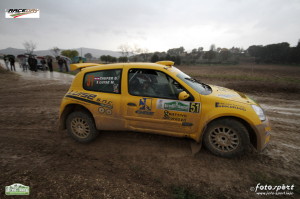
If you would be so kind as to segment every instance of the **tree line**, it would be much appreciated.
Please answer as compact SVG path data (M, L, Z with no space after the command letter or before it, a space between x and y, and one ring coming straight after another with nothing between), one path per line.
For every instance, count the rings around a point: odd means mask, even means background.
M272 44L264 46L260 45L254 45L249 47L247 51L248 51L249 55L255 57L255 62L259 64L260 63L264 63L285 64L300 64L300 41L299 41L297 46L295 47L290 47L290 44L286 42L276 44Z
M103 55L98 58L101 62L105 63L128 62L155 62L163 60L169 60L174 61L177 66L182 64L186 65L209 64L236 64L242 61L256 62L257 64L261 63L284 64L300 64L300 39L296 47L291 47L289 43L285 42L263 46L264 45L252 45L246 50L241 48L233 47L228 49L226 48L216 47L213 43L208 51L204 51L203 47L195 48L188 52L182 47L169 49L165 52L157 52L149 53L148 49L137 48L137 46L131 47L127 44L124 44L119 47L122 56L117 58L109 55ZM78 51L74 50L61 50L57 47L53 47L52 52L55 57L62 55L70 58L71 59L79 55ZM27 53L32 54L37 45L32 42L24 42L24 46ZM95 59L91 53L87 53L83 56L88 60Z

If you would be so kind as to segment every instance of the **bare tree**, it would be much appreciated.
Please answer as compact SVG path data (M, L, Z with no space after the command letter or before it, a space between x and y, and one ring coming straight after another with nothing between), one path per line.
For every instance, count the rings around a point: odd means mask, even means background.
M31 41L27 41L23 43L24 49L25 47L25 52L28 54L33 54L33 52L36 48L36 44Z
M149 50L146 48L143 49L142 48L140 53L142 54L143 60L143 61L147 61L149 56Z
M54 56L55 57L59 56L60 54L61 49L58 48L58 47L54 47L51 49L50 50Z
M133 48L131 48L131 53L134 54L140 54L142 51L142 49L138 47L139 46L135 44Z
M119 46L119 48L121 51L123 57L128 57L130 52L131 52L131 47L127 44L123 44Z

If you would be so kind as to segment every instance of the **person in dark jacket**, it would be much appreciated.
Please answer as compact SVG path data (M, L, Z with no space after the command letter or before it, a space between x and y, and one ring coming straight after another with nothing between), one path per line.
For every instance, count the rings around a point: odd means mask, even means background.
M58 58L59 72L63 72L63 65L64 63L62 58L58 56L57 60Z
M34 70L33 67L33 63L34 61L32 55L29 55L28 62L29 68L32 72Z
M38 70L37 65L37 60L34 56L33 59L33 67L35 72L37 72L37 68Z
M9 61L11 66L11 70L12 72L14 68L14 71L16 71L15 66L15 61L14 57L11 56L9 59Z
M47 64L50 72L53 72L52 60L53 59L49 56L47 60Z
M30 70L33 71L37 72L37 59L34 58L34 56L30 55L28 59L28 62Z

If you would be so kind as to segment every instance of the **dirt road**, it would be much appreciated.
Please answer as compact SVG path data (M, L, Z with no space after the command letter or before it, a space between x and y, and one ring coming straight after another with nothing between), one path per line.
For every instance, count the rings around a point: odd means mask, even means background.
M272 136L270 145L265 151L259 154L254 151L238 159L225 159L214 156L205 149L201 150L199 154L193 156L190 149L190 140L156 135L128 132L103 132L95 142L88 144L80 144L75 142L67 136L66 132L57 131L58 113L61 99L69 87L69 83L63 82L57 79L21 77L0 70L0 77L0 151L0 176L1 198L12 198L4 195L4 187L18 182L31 188L30 198L215 198L287 198L287 196L260 196L249 189L260 183L264 185L296 185L291 198L299 198L300 166L299 146L300 140L300 102L298 97L290 97L289 93L252 94L251 97L263 105L272 123Z

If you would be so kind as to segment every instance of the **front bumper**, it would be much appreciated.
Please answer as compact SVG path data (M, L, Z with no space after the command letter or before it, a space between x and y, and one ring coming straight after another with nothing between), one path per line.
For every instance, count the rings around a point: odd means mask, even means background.
M267 146L270 140L271 132L270 122L269 121L267 117L266 120L259 125L253 126L254 132L255 130L257 141L256 148L259 152L260 151L264 150Z

